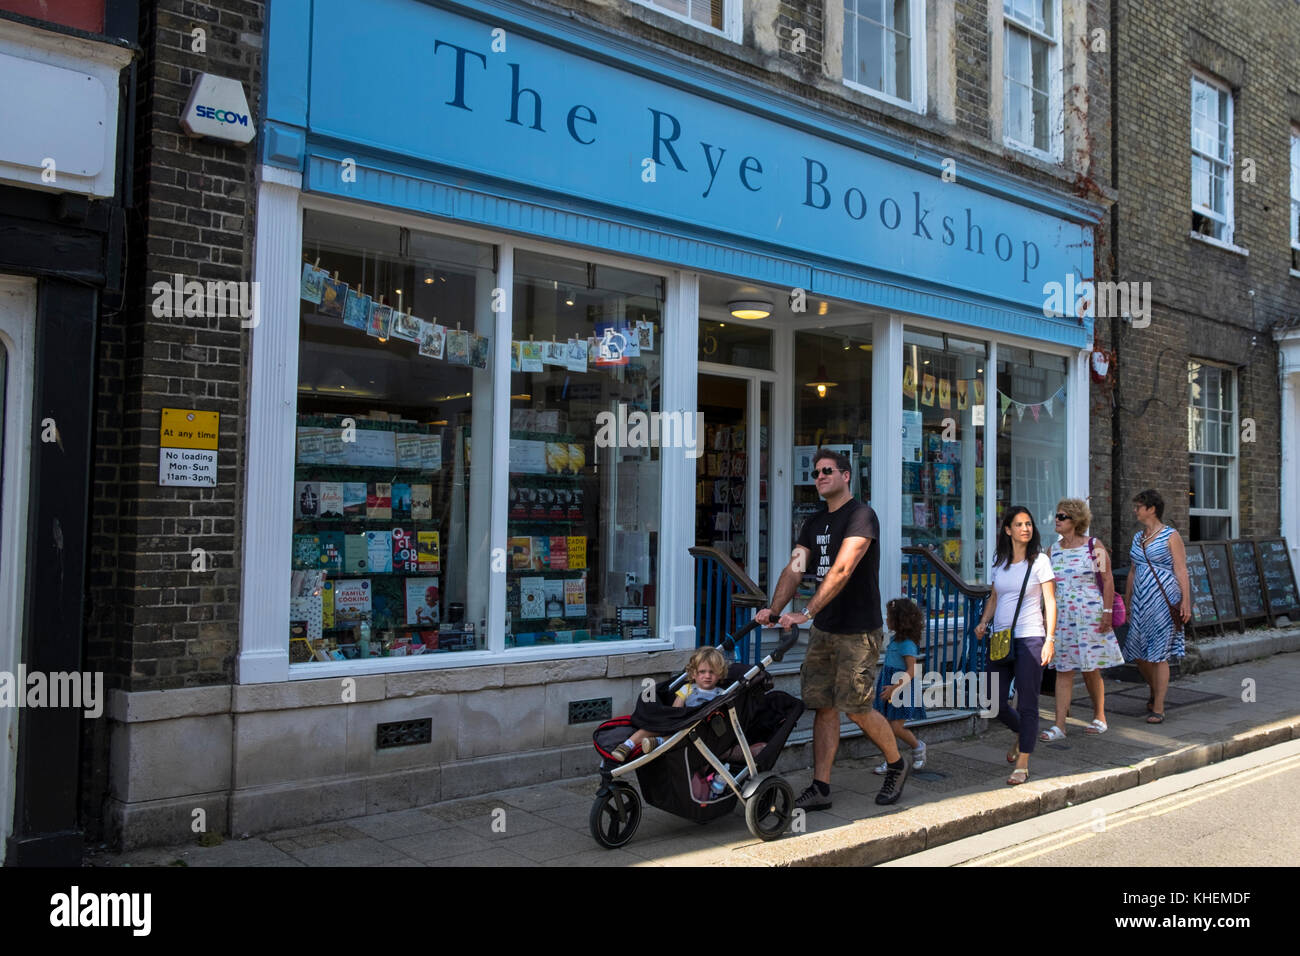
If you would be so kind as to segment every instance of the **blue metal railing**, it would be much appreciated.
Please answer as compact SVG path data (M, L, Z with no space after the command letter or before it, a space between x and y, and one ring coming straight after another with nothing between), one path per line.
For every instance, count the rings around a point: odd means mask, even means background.
M925 620L923 670L942 674L979 675L986 664L988 643L977 640L975 630L991 591L988 585L970 584L962 580L933 549L924 547L903 547L902 552L902 593L920 606Z
M694 616L698 646L719 646L728 637L739 632L767 602L766 595L730 557L711 547L694 547L689 550L695 564ZM756 628L736 642L736 661L755 665L761 658L761 628Z

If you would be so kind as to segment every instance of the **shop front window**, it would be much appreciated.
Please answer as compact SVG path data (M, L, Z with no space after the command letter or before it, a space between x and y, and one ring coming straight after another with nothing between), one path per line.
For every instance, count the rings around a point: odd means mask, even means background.
M820 447L848 455L852 466L851 494L870 504L871 462L872 325L863 324L829 329L801 330L795 333L795 389L794 444L792 469L794 500L791 543L792 547L805 520L824 506L815 488L813 457ZM802 607L816 590L815 581L809 576L796 595L793 607Z
M968 581L978 580L985 572L985 516L984 417L987 349L984 343L942 334L906 329L904 335L902 487L901 511L902 545L931 547L950 567Z
M1008 506L1025 506L1031 511L1045 547L1055 542L1055 506L1060 499L1074 492L1066 486L1067 385L1067 363L1064 357L1007 346L999 346L996 413L998 417L997 474L997 519Z
M490 443L484 441L471 464L471 430L476 392L481 403L490 394L486 360L490 356L492 248L309 210L304 213L304 257L301 293L290 622L288 632L291 663L422 655L482 649L486 590L487 561Z
M521 251L515 257L509 460L506 647L657 637L657 580L661 448L696 444L694 415L661 413L664 284L661 277Z

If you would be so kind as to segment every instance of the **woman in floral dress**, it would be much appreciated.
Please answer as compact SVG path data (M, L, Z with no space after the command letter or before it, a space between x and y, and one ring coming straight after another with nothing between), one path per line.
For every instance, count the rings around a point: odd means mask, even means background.
M1114 588L1108 553L1099 540L1086 536L1092 517L1087 504L1080 499L1068 498L1058 502L1055 527L1060 538L1049 553L1056 581L1058 607L1057 650L1052 666L1057 670L1055 697L1056 723L1040 734L1041 741L1063 740L1071 701L1075 671L1081 671L1093 704L1094 716L1084 733L1097 736L1107 730L1104 705L1104 686L1099 669L1122 664L1124 659L1112 627Z

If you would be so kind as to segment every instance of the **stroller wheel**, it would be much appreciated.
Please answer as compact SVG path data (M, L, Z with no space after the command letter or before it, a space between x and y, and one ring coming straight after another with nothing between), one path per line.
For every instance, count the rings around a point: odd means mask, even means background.
M599 791L589 814L589 825L592 836L601 846L611 849L620 847L629 842L638 827L641 817L641 800L636 790L627 784L615 783Z
M772 774L761 779L745 803L746 824L754 836L765 841L775 840L785 832L794 811L794 796L792 787L780 775Z

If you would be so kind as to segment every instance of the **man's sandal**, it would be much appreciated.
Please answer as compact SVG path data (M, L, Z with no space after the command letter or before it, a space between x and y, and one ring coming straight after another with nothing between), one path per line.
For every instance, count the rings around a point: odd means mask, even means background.
M1027 783L1029 771L1026 769L1016 768L1011 774L1007 780L1007 784L1013 786Z
M1164 722L1166 716L1162 713L1158 713L1154 712L1150 712L1146 720L1147 724L1160 724Z
M1052 725L1049 730L1042 731L1039 736L1039 741L1050 742L1066 739L1066 735L1062 729L1056 725Z
M1103 734L1108 730L1108 726L1105 721L1095 718L1085 730L1085 734L1095 736Z

